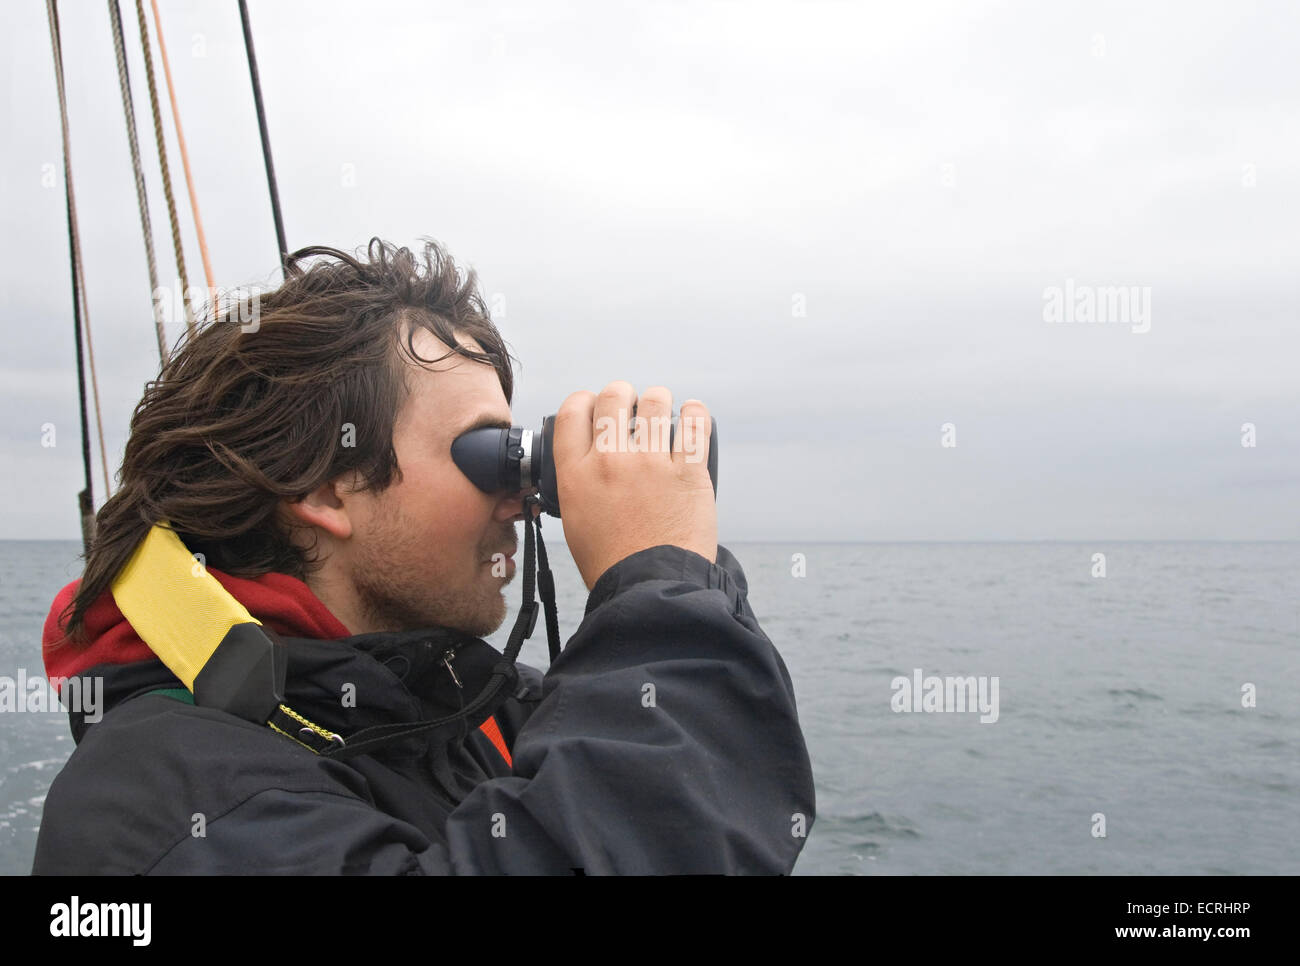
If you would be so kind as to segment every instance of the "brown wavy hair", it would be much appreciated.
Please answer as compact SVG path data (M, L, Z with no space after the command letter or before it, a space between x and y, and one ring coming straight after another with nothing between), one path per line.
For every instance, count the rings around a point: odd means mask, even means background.
M382 490L401 478L392 439L397 414L407 395L406 365L434 363L455 354L494 366L508 404L513 394L512 358L478 291L475 271L463 274L437 242L425 241L421 257L373 237L361 258L324 246L304 248L289 256L283 285L257 299L212 310L208 321L173 353L134 410L117 490L99 511L81 585L65 616L70 643L83 643L85 612L106 590L153 524L167 520L193 553L203 553L207 566L247 578L275 571L302 578L314 563L311 552L294 545L276 513L282 500L298 500L333 478L356 471L366 487ZM426 328L453 351L436 359L424 359L413 350L416 329ZM483 353L459 345L457 333L474 337ZM345 440L345 424L352 424L352 439Z

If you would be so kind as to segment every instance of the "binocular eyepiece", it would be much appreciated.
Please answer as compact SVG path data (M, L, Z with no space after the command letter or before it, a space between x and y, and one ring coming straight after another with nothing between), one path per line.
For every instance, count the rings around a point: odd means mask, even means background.
M474 429L460 436L451 444L451 455L456 464L477 487L487 493L537 488L542 510L557 518L561 515L556 480L553 439L555 414L544 418L540 431L532 431L516 425L508 429L493 427ZM718 447L716 420L712 417L707 463L716 499ZM668 445L671 451L679 417L674 413L670 423ZM626 441L615 441L615 445L629 446Z

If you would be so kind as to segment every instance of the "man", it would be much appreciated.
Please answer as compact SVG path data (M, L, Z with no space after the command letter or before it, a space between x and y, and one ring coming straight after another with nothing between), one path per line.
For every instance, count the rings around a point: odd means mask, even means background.
M555 458L566 541L590 594L583 622L546 674L520 667L520 687L481 712L343 761L317 753L288 734L194 702L119 611L109 586L152 525L165 520L228 592L287 643L286 705L343 740L367 728L445 719L476 696L501 655L479 638L501 626L525 492L484 493L455 465L449 446L471 427L512 424L510 356L474 287L435 244L421 260L374 238L364 260L322 247L297 253L283 286L262 299L255 325L227 313L179 349L136 409L117 491L101 510L84 577L58 596L46 627L45 652L49 676L103 676L108 710L98 722L72 711L77 748L47 796L34 869L38 873L533 873L790 872L813 816L811 772L786 668L753 616L740 563L717 542L713 491L704 460L686 458L707 445L708 410L695 399L682 405L684 442L672 454L652 446L599 447L596 426L640 433L673 408L666 388L636 394L626 382L569 396L556 414Z

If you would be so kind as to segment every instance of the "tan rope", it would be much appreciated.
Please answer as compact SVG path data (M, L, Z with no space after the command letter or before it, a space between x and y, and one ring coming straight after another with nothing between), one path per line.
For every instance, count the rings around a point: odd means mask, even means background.
M154 295L159 287L151 221L139 147L120 11L119 0L107 0L108 4L124 112L141 224L145 247L150 284L150 297L153 310L155 331L160 359L165 362L167 357L166 342L161 306L154 301Z
M136 0L137 15L144 57L147 83L165 198L167 206L177 268L182 290L180 295L184 310L187 331L192 337L195 328L192 309L185 294L190 290L179 223L168 163L165 136L160 110L152 54L152 47L142 0Z
M156 0L150 0L154 18L155 31L157 35L178 143L180 150L203 264L209 292L215 292L216 288L211 266L202 223L178 107Z

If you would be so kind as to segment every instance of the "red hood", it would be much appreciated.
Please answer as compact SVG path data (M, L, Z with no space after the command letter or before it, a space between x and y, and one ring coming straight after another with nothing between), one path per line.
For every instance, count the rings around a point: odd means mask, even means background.
M74 647L68 644L60 618L64 610L71 602L80 584L79 579L65 587L57 596L45 623L42 644L47 678L71 677L99 664L124 664L154 659L155 655L141 639L119 609L111 593L106 591L87 611L85 625L89 647ZM336 618L301 580L274 572L254 579L234 577L210 568L208 572L256 618L283 636L329 640L351 636L351 632Z

